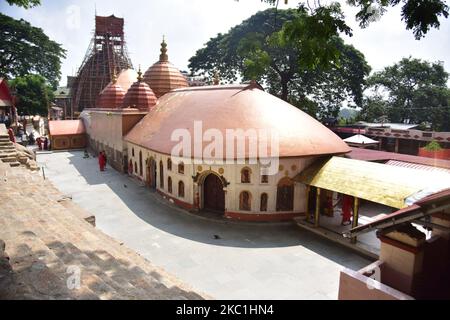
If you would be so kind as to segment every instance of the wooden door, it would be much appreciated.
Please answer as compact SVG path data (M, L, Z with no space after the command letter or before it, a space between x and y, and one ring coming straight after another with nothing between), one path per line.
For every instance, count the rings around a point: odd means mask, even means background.
M221 180L214 174L210 174L205 180L203 185L204 205L204 209L212 211L221 212L225 212L225 193L223 189L223 185Z

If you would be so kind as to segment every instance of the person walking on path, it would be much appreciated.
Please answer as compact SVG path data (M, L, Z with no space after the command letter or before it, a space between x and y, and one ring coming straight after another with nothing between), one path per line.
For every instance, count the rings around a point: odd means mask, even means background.
M103 152L100 152L98 158L99 165L100 169L100 171L104 171L105 169L106 161L106 157Z
M16 143L16 141L13 129L11 128L9 128L8 131L9 138L11 142Z
M48 150L48 142L49 142L47 137L45 137L44 142L44 150Z
M344 194L343 196L342 203L342 220L341 224L343 225L347 225L351 224L352 208L353 201L353 197Z

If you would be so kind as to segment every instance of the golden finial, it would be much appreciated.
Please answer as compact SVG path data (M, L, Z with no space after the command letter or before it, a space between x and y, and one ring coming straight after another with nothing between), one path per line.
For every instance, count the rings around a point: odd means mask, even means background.
M213 83L215 85L219 85L220 83L220 79L219 72L216 70L214 74Z
M167 49L167 45L165 41L165 36L163 36L163 40L161 44L161 50L160 61L164 62L168 61Z
M139 65L138 73L138 77L137 78L138 82L141 82L143 79L142 75L141 66Z
M113 70L112 80L113 84L116 84L118 79L115 68Z

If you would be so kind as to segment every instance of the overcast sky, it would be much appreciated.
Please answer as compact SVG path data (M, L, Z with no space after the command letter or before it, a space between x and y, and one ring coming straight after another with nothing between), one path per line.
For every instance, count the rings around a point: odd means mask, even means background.
M211 38L220 32L224 33L258 11L266 9L269 5L258 0L149 0L71 0L41 0L42 6L27 10L8 6L4 0L0 0L0 11L15 18L23 18L35 26L41 27L50 38L62 44L67 51L67 57L62 65L63 84L65 84L65 76L75 74L80 66L89 44L94 28L95 9L98 15L114 15L125 18L125 34L129 53L135 67L141 65L144 71L158 60L162 35L166 36L170 61L181 70L187 70L188 59ZM416 41L411 31L405 30L405 25L400 19L400 8L391 9L381 20L372 24L367 29L360 29L354 18L356 9L345 7L347 22L354 30L353 38L344 37L347 42L352 44L363 53L374 70L379 70L398 61L403 57L411 56L432 61L444 61L446 71L450 71L450 19L443 19L439 30L432 30L423 40ZM288 7L281 0L279 8L295 7L299 0L289 0Z

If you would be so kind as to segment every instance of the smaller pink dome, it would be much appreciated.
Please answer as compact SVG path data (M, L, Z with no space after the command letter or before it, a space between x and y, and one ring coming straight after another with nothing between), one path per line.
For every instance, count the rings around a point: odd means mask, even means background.
M157 98L152 90L149 85L142 81L142 73L139 69L138 76L138 82L133 83L127 92L123 101L122 108L136 108L142 111L150 111L151 108L155 106L157 102Z
M116 79L114 79L110 84L106 86L100 94L97 101L97 106L100 108L116 109L121 107L126 93L121 86L117 84Z

